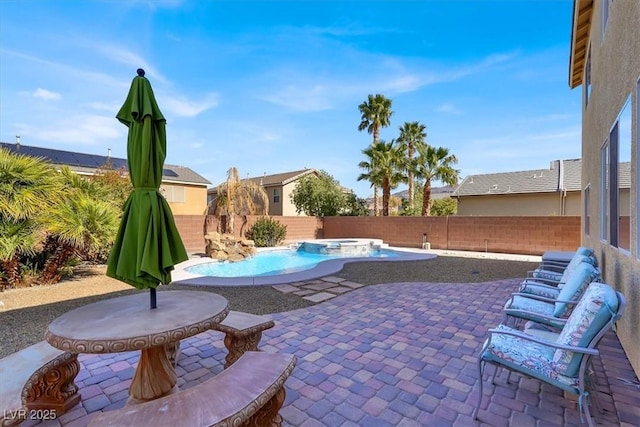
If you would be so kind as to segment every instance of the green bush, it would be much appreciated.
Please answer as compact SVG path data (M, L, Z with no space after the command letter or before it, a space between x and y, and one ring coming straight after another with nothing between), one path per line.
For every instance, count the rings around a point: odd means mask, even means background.
M260 217L256 222L245 234L246 238L253 240L257 248L258 247L270 247L277 246L283 242L286 236L286 226L275 220L269 217Z

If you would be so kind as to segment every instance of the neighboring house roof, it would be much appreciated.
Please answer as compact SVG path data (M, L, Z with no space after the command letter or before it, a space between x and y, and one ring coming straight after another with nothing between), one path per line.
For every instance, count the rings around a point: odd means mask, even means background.
M593 0L574 0L570 54L569 67L569 85L572 89L582 84L588 52L588 47L590 30L593 7Z
M241 179L241 181L251 181L264 187L282 186L295 181L300 178L311 173L317 173L316 169L310 168L300 170L269 175L266 175ZM217 187L208 189L208 193L213 194L217 193Z
M447 185L448 186L434 187L431 188L431 195L441 195L452 194L456 190L457 186L453 186ZM409 190L408 189L391 194L392 196L401 198L402 199L408 199L409 195ZM370 196L369 199L373 200L373 196Z
M122 158L118 158L106 156L82 153L16 144L10 143L0 142L0 148L8 149L11 152L42 158L51 163L60 166L64 165L69 166L71 170L77 173L92 174L99 168L104 165L109 161L114 169L127 169L127 160ZM211 183L206 179L187 167L165 164L163 170L163 182L171 182L207 185Z
M562 188L580 190L580 159L571 160L553 161L549 169L541 169L498 173L471 175L466 177L454 193L454 197L493 194L513 194L555 192Z

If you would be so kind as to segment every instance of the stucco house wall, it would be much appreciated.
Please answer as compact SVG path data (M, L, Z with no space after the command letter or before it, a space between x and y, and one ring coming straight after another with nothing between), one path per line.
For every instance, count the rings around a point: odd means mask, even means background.
M186 184L172 184L168 183L162 185L160 190L173 187L181 190L184 195L184 201L175 201L170 197L165 196L170 207L174 215L201 215L205 213L207 205L207 188L204 186L197 186Z
M516 194L504 195L462 196L458 198L458 208L457 215L461 216L468 215L501 216L501 215L524 216L557 216L561 215L580 216L580 192L570 192L563 198L561 193Z
M640 231L638 227L639 186L638 173L639 157L638 136L640 76L640 1L575 0L570 71L570 87L580 86L583 93L582 112L582 181L584 201L588 215L583 215L582 243L595 249L602 269L604 280L624 294L628 302L627 310L618 324L617 333L635 371L640 375ZM612 246L609 235L601 238L600 231L602 225L609 227L609 220L601 213L606 213L601 204L601 196L605 190L601 185L601 150L630 95L632 112L631 137L631 153L621 153L627 158L631 157L631 197L621 206L620 215L630 212L629 228L631 244L628 250ZM587 45L583 46L581 36L585 31L588 35ZM622 234L626 231L620 229L620 239L628 238ZM605 11L608 16L603 26ZM587 60L590 51L590 66Z

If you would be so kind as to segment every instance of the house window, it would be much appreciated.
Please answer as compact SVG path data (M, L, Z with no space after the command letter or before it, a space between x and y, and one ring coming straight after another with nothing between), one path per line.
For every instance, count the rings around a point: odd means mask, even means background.
M584 86L585 94L585 109L588 105L591 92L591 49L589 46L589 49L585 67L585 74L584 78L585 82Z
M609 181L608 177L609 167L609 141L606 140L601 149L601 156L600 158L601 162L600 169L600 239L606 242L607 240L608 214L608 202L609 198L608 193L608 187Z
M589 183L584 190L583 206L584 210L583 212L584 224L584 234L589 237L590 233L590 192L591 188Z
M636 218L636 256L640 259L640 226L637 219L640 212L640 78L637 83L636 98L636 142L635 165L635 204L629 203L635 208L632 208L632 216Z
M609 202L609 242L612 246L617 247L619 239L619 186L618 181L619 159L619 123L617 120L610 131L609 140L609 168L608 172Z
M167 202L174 203L185 203L185 188L181 186L162 185L160 189L161 194L164 196Z
M618 247L623 250L630 251L631 245L631 231L630 227L631 209L631 170L632 138L632 108L631 97L629 97L625 103L619 116L616 125L617 129L618 173L617 199L618 205Z
M601 34L601 39L604 40L605 33L608 22L609 11L610 5L613 1L614 0L602 0L601 4L602 8L601 13L602 17Z
M273 203L280 203L280 190L276 188L276 189L273 190Z

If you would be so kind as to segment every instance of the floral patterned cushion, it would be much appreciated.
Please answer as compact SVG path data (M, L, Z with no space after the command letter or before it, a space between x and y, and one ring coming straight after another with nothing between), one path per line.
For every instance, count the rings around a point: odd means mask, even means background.
M588 346L595 336L610 320L612 316L618 309L618 300L615 291L608 285L602 283L592 282L568 319L556 341L559 344L584 347ZM553 357L553 362L557 371L565 375L576 376L581 360L581 354L565 350L557 349Z
M523 282L523 283L520 289L520 293L525 293L540 296L547 298L553 299L557 299L560 292L560 288L538 284L534 282Z
M574 272L569 277L567 281L563 286L557 298L559 301L567 301L579 299L584 291L590 283L599 278L599 270L587 263L580 263ZM564 302L556 302L553 314L556 317L560 317L565 314L570 305Z
M528 298L521 296L516 295L506 303L504 307L505 310L522 310L547 316L552 316L554 309L554 304L552 303L537 300L532 298Z
M554 348L540 344L518 337L502 334L498 332L494 332L491 337L491 341L489 345L483 353L482 358L505 364L512 369L540 379L551 379L558 383L557 385L570 391L572 387L576 387L578 383L578 379L564 375L556 370L553 362ZM500 325L495 329L509 331L516 331L506 325Z
M539 278L544 279L551 281L558 282L560 281L563 275L563 273L537 268L532 272L532 276L535 278Z

